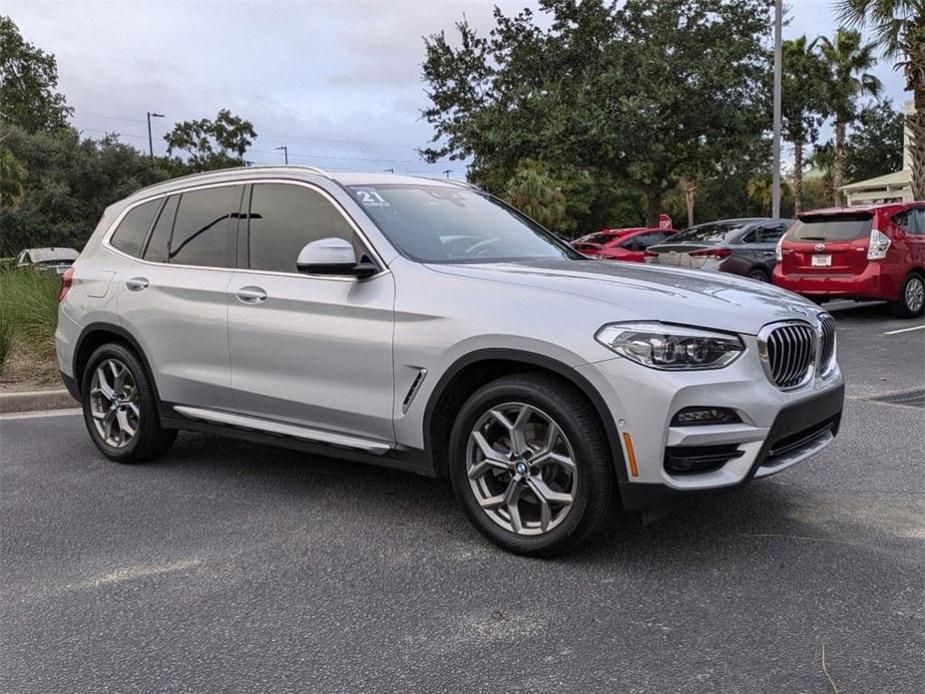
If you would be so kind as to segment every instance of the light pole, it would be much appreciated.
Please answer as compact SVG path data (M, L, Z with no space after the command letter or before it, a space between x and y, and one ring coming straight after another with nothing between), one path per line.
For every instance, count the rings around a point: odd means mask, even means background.
M445 174L447 179L449 179L450 175L450 173L453 171L450 169L446 169L448 170L444 170L440 173L444 173Z
M149 145L149 155L153 160L153 142L152 137L151 118L162 118L166 117L162 114L157 113L147 112L147 122Z
M277 150L282 150L284 153L284 162L287 166L288 164L288 147L285 145L282 146L274 148Z
M780 217L781 187L780 155L781 151L781 103L782 81L782 0L775 0L774 51L773 119L773 160L772 183L772 217L776 218Z

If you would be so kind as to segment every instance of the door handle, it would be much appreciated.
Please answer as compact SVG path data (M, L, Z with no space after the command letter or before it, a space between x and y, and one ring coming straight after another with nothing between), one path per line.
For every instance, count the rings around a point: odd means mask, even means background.
M134 277L126 280L126 287L131 291L139 291L143 290L149 286L149 282L147 278L141 277Z
M236 290L236 296L242 303L259 303L263 301L267 298L267 294L265 290L256 286L246 286Z

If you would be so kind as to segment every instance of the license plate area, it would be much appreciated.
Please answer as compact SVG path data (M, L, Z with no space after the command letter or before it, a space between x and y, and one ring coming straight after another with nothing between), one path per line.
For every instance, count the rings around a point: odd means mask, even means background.
M832 256L828 254L824 255L813 255L811 261L811 267L830 267L832 264Z

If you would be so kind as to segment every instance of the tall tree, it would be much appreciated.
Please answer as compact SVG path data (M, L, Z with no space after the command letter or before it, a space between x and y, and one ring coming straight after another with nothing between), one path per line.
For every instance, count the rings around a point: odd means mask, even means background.
M233 114L227 109L221 109L214 120L202 119L176 123L173 130L164 136L169 156L176 150L188 152L190 166L199 171L243 165L243 155L256 137L256 133L251 123Z
M621 5L603 0L540 0L541 20L529 9L510 17L495 9L495 26L486 37L478 34L466 21L457 24L458 38L454 46L443 32L426 39L425 79L431 104L422 115L435 128L434 146L422 152L431 162L442 156L473 159L469 175L481 182L501 168L509 180L518 160L561 161L611 177L645 196L647 222L656 224L664 194L694 172L707 170L732 158L747 157L760 147L767 113L765 81L770 57L764 40L769 21L768 4L762 0L629 0Z
M574 223L567 215L566 197L555 180L550 174L546 166L537 162L524 160L518 166L514 176L508 183L504 196L510 203L547 228L558 231L571 231Z
M22 163L13 156L12 152L5 148L0 141L0 211L13 211L18 207L23 195L25 175L25 168Z
M860 32L838 28L833 41L824 36L819 39L819 50L829 69L829 77L826 91L828 106L835 118L835 138L833 182L834 194L833 204L838 205L841 199L839 189L845 182L846 155L845 144L847 127L856 120L858 99L865 94L877 97L881 87L879 79L865 71L876 65L875 44L863 42Z
M912 162L912 184L914 199L925 200L925 0L839 0L838 7L840 19L847 24L860 27L868 25L873 28L877 42L886 58L898 59L897 67L904 69L907 90L913 92L914 112L906 117L906 124L911 134L910 151Z
M846 143L846 168L850 180L861 180L897 171L903 167L903 144L904 114L894 107L892 101L888 99L862 109Z
M794 164L793 183L794 213L798 214L803 208L803 187L804 145L816 143L818 131L827 110L825 95L827 73L825 64L808 42L804 35L795 39L784 41L782 47L782 124L785 137L794 146Z
M58 79L55 56L45 52L24 40L17 27L10 17L0 15L0 119L8 123L22 127L29 132L50 131L65 127L72 110L66 104L64 96L56 91Z
M835 147L831 140L826 142L816 145L810 160L812 166L820 175L822 184L823 194L829 205L837 205L837 191L834 185L835 157Z

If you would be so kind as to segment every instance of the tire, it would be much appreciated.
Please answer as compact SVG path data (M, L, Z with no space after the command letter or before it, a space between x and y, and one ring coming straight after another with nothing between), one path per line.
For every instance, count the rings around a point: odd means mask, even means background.
M759 269L752 269L746 276L751 279L761 282L767 283L771 281L768 273L763 270Z
M914 318L925 314L925 279L921 273L912 272L907 275L901 287L899 300L891 304L892 311L898 318Z
M109 343L98 348L91 356L81 378L81 402L86 426L91 437L98 449L109 459L122 463L139 463L151 460L167 451L176 439L177 431L160 427L157 399L145 368L135 353L125 345L118 343Z
M454 423L449 443L449 471L454 491L473 525L492 542L515 554L548 557L571 551L593 536L617 507L613 466L604 433L595 411L573 387L562 379L538 373L524 373L501 378L484 385L464 403ZM520 442L524 457L511 450L510 441ZM514 514L506 500L516 497ZM547 443L554 424L552 448ZM491 412L501 412L504 422ZM492 458L486 460L486 445Z

